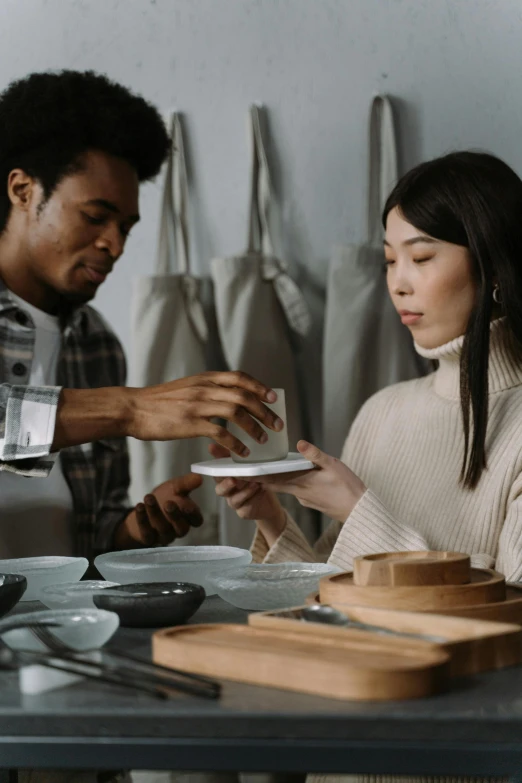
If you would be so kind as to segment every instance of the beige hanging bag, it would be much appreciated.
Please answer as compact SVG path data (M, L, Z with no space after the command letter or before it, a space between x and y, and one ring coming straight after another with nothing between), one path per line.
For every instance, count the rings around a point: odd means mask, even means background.
M274 208L268 163L261 128L260 109L252 105L249 114L249 131L252 154L248 239L246 252L236 256L216 259L211 262L211 272L214 283L217 320L223 350L229 369L245 371L272 387L285 389L290 450L295 451L297 441L304 435L302 396L297 377L295 354L297 340L308 333L311 324L309 310L298 287L288 273L287 265L275 255L272 241L271 212ZM222 542L249 546L252 539L253 527L225 508L221 518ZM304 520L309 514L294 503L291 511Z
M190 263L188 213L188 188L182 128L179 114L173 113L170 118L171 147L166 167L160 221L155 275L134 280L132 307L132 352L133 364L132 383L136 386L153 385L204 372L207 368L206 347L208 332L201 296L201 281L191 274ZM191 463L209 459L207 439L200 438L168 442L147 442L130 440L132 485L131 498L135 503L157 485L173 477L189 472ZM193 498L200 505L205 521L203 527L191 530L179 543L184 545L218 543L217 500L212 482L204 482L202 487L193 493Z
M327 291L323 362L323 421L324 447L327 452L338 457L355 416L366 399L383 387L420 376L426 372L428 366L415 351L410 333L401 322L388 294L385 273L381 216L387 196L398 179L396 137L391 103L387 96L378 96L372 101L369 134L368 231L368 241L362 245L336 247L330 264Z

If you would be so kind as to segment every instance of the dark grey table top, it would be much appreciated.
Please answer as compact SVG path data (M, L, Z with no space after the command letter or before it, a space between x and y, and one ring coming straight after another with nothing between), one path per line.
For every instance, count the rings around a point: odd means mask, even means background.
M217 702L182 696L166 702L126 690L87 681L40 695L21 695L16 674L0 672L0 767L17 766L131 767L142 768L277 770L284 771L439 773L512 774L522 768L522 666L454 681L450 692L427 699L384 703L345 702L226 681L221 699ZM245 622L247 614L214 597L208 598L191 622ZM150 655L150 630L120 629L108 645Z

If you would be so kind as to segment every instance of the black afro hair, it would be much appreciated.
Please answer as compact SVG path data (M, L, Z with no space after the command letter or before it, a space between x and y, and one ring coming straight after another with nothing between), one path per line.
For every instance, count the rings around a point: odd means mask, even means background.
M169 139L165 125L157 109L141 97L104 76L91 71L83 72L65 70L60 72L34 73L23 79L11 83L0 96L0 180L4 183L0 189L0 233L5 229L10 208L6 185L9 172L16 168L21 168L40 181L47 199L65 175L81 168L81 156L88 150L95 149L125 160L136 170L140 182L150 180L157 175L168 153Z

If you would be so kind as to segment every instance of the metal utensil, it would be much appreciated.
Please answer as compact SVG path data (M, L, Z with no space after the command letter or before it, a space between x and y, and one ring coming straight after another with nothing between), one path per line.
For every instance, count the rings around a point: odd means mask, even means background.
M79 662L83 665L96 667L106 674L132 678L133 682L140 681L160 687L210 699L218 698L221 692L221 684L214 680L198 675L168 668L129 654L108 650L103 651L107 656L133 664L130 666L125 666L81 660L74 653L71 649L50 630L48 624L33 624L28 626L35 636L52 651L60 655L61 659L73 662Z
M383 627L374 625L351 619L349 616L331 606L324 604L314 604L304 607L301 611L301 618L305 621L352 628L358 630L367 631L384 635L389 635L397 637L419 639L435 643L441 643L447 641L445 638L437 636L425 634L398 631Z
M145 692L155 697L163 700L168 699L168 693L164 690L142 682L134 683L104 671L97 662L67 658L58 653L49 654L30 651L12 650L0 637L0 669L9 670L17 670L26 665L37 664L63 672L80 675L86 678L123 687ZM19 623L16 628L28 628L28 624ZM90 663L94 666L96 671L89 667Z

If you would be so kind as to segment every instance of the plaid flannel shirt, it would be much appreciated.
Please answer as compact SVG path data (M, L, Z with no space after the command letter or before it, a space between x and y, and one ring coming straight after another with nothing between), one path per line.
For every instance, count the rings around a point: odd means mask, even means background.
M131 509L128 497L129 465L126 439L109 439L64 449L58 455L51 452L57 406L61 388L90 388L126 385L126 359L118 339L98 313L89 306L79 307L63 318L62 343L56 387L38 387L27 385L31 371L35 338L35 328L32 319L10 296L6 287L0 279L0 469L28 476L48 476L56 458L61 460L62 469L73 498L75 554L92 559L97 553L110 549L115 528ZM34 422L38 420L40 433L47 416L45 442L34 441Z

